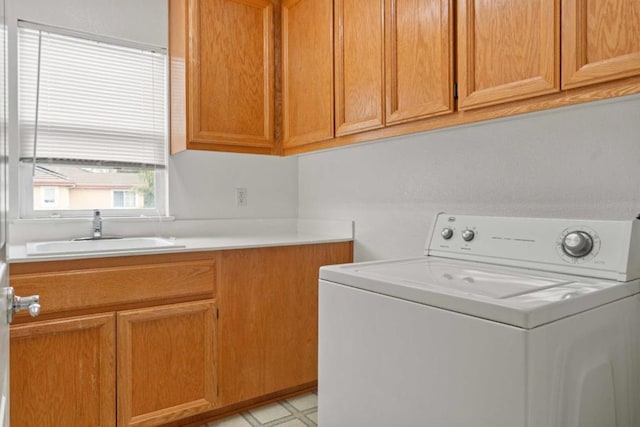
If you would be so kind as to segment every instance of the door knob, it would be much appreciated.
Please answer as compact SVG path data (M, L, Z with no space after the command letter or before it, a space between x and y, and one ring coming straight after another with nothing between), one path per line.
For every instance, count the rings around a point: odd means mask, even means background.
M10 287L7 293L7 300L8 304L7 315L8 324L12 322L14 313L25 310L28 310L31 317L36 317L39 315L41 307L39 301L39 295L34 295L26 297L20 297L15 295L14 289Z

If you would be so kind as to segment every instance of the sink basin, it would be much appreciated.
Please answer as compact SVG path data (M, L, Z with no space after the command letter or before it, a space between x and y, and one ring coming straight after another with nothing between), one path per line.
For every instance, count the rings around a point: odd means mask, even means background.
M180 245L171 240L157 237L132 237L134 238L111 239L85 240L53 241L26 243L27 256L42 255L69 254L78 254L108 252L122 252L171 248L181 248L185 245Z

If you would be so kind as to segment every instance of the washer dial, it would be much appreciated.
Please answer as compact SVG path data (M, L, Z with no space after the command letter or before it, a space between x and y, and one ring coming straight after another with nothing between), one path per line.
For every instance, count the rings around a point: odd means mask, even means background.
M446 240L450 239L453 235L453 231L452 229L447 227L447 228L442 229L441 234L442 238Z
M567 234L564 238L562 243L564 251L570 256L578 258L583 257L589 254L593 248L593 240L589 233L582 231L574 231Z
M571 227L564 230L558 237L556 241L556 246L557 252L561 259L566 262L572 264L584 263L591 260L599 253L601 242L599 236L593 229L583 226Z

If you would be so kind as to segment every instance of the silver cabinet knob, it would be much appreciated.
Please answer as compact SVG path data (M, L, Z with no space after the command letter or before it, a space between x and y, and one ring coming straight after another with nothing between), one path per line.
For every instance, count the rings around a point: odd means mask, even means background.
M474 239L475 235L474 231L472 230L467 229L462 232L462 239L468 242Z
M442 228L441 234L442 238L446 240L450 239L453 235L453 230L450 228L444 228L443 230Z
M566 254L572 257L579 258L588 255L593 248L593 239L588 233L581 231L577 231L567 234L564 238L562 244L563 249Z

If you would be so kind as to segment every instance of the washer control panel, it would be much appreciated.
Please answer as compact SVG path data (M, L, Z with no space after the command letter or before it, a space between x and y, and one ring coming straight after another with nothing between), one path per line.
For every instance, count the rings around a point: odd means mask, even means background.
M434 231L425 248L425 255L478 261L588 276L629 280L631 276L640 276L640 254L640 242L640 221L575 220L539 218L499 217L456 215L441 213L436 219Z

